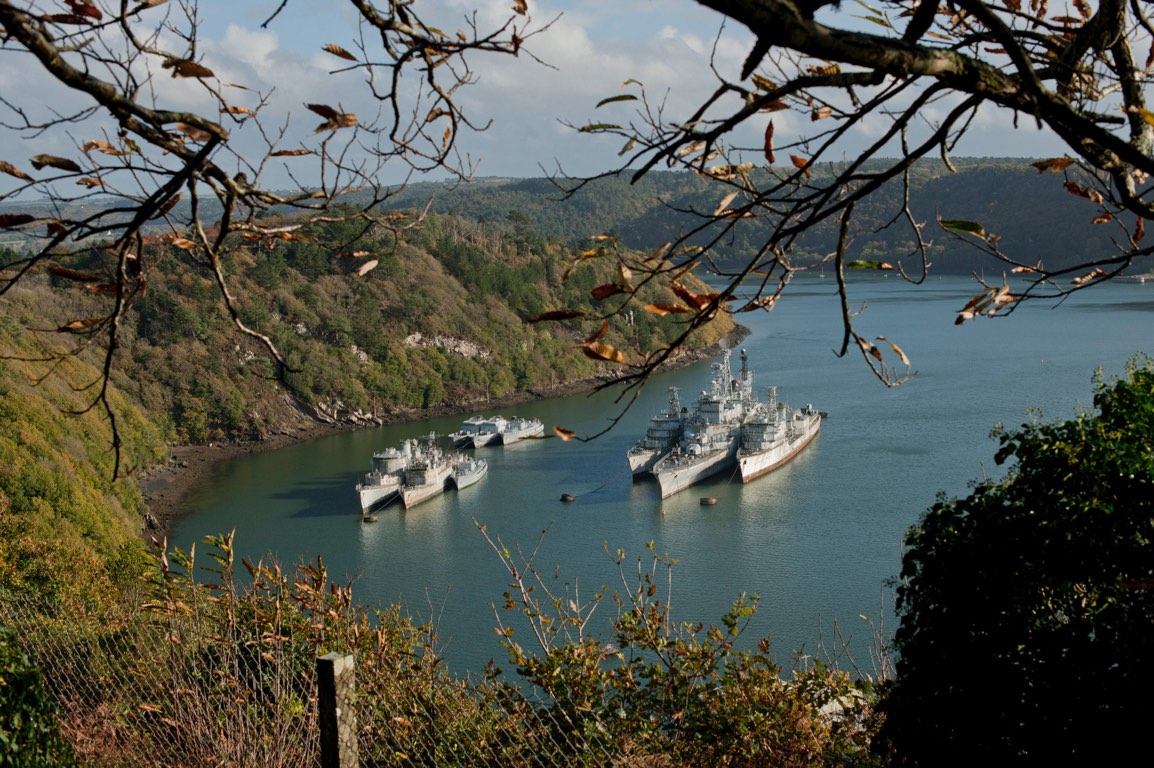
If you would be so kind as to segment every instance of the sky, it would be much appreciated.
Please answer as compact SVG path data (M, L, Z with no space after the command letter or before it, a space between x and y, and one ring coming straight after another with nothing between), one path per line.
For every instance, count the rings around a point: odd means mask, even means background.
M641 82L652 101L663 103L667 117L687 116L718 84L710 62L722 73L734 77L752 45L752 37L744 28L689 0L527 0L534 26L552 22L547 30L527 40L526 48L537 58L479 55L470 58L478 80L459 97L475 122L493 121L487 131L459 136L459 148L472 159L478 176L594 175L620 165L621 138L578 133L573 126L595 122L626 123L635 117L637 102L611 103L597 109L600 100L638 88L621 84L630 79ZM225 86L226 97L241 105L255 105L259 93L267 94L266 125L276 127L288 114L294 118L285 139L291 146L310 141L317 120L303 105L326 102L370 120L375 110L358 72L337 72L343 63L321 49L329 42L354 51L358 25L347 3L336 0L292 0L267 29L261 26L281 0L199 0L201 24L197 51L222 82L242 85L249 90ZM1008 115L981 114L956 155L1048 157L1063 154L1062 143L1025 125L1012 131ZM475 12L482 28L510 17L513 0L416 0L418 8L432 8L428 17L448 31L460 28L466 16ZM0 159L22 165L39 151L76 157L78 145L100 132L88 125L67 135L59 132L29 140L0 139ZM45 93L56 93L42 75L10 55L0 59L0 91L8 101L44 108ZM195 81L158 76L151 83L164 107L215 110ZM774 117L778 138L808 127L808 115L778 112ZM733 138L741 146L759 147L766 116ZM868 124L842 150L851 155L871 138ZM287 183L288 173L273 167L262 181L272 187ZM68 98L53 96L53 107L65 111ZM240 143L246 130L255 137L251 127L234 132ZM855 16L847 2L842 15Z

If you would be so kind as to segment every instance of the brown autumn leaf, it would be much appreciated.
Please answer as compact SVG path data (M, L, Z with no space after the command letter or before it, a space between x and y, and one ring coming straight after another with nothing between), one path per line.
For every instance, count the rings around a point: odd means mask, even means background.
M792 164L797 168L805 173L806 177L810 177L809 161L806 159L796 155L791 154L790 157Z
M1058 173L1075 163L1074 159L1065 157L1044 160L1032 163L1031 165L1038 169L1039 173L1043 173L1047 171L1051 173Z
M764 154L768 163L772 165L776 162L774 143L774 133L775 129L773 121L771 119L767 124L764 135Z
M185 123L179 122L175 124L176 129L187 136L191 140L195 142L207 142L212 138L212 134L195 126L189 125Z
M170 244L178 248L185 250L197 249L198 245L195 241L179 236L174 235L169 238Z
M689 312L690 310L681 305L665 303L658 303L656 304L649 304L644 306L645 310L658 315L677 314L684 314Z
M823 65L825 66L815 65L807 66L807 72L812 75L820 77L827 77L840 73L840 66L836 64Z
M208 68L191 60L185 59L168 58L160 65L165 69L172 69L172 77L177 78L206 78L215 77L215 73Z
M858 337L857 342L863 351L873 357L879 362L883 361L882 353L874 344L862 338Z
M0 172L2 172L20 179L28 181L33 181L35 180L24 172L14 166L9 162L0 160Z
M98 324L102 322L105 318L99 317L71 321L61 326L57 330L60 332L79 332Z
M103 16L101 11L95 6L83 0L64 0L72 12L79 15L86 16L96 21L102 20Z
M51 237L55 237L67 234L67 228L62 222L55 220L46 221L46 236Z
M877 340L885 341L891 348L907 368L911 366L911 363L909 359L902 349L896 344L883 336L878 336Z
M552 310L538 315L528 320L528 322L533 323L548 321L557 321L584 317L586 313L580 310Z
M44 154L39 154L31 158L31 163L35 170L39 170L45 166L52 167L62 170L80 173L82 170L79 165L70 159Z
M40 17L40 20L47 23L75 25L88 25L92 23L92 20L83 15L73 13L69 14L46 14Z
M1101 268L1096 268L1091 271L1083 275L1073 279L1072 283L1079 286L1084 285L1106 274Z
M356 271L357 276L363 276L374 269L379 265L379 260L375 259L363 263Z
M620 364L626 363L624 353L611 345L603 342L593 342L581 345L583 353L588 357L592 359L597 359Z
M817 121L829 118L832 115L833 111L832 107L825 106L815 109L811 113L811 121Z
M84 287L91 292L100 295L116 295L119 290L116 284L103 283L101 284L89 284Z
M221 113L237 115L252 115L253 111L247 107L241 106L225 106L220 109Z
M602 324L598 330L584 339L584 343L587 344L594 342L606 335L609 329L609 325L607 320L603 320Z
M107 149L113 149L112 145L108 142L103 140L90 140L83 145L81 149L86 155L94 149L106 150Z
M1113 216L1110 212L1105 212L1093 218L1092 221L1093 224L1101 224L1108 223L1113 220Z
M563 441L570 441L576 437L577 433L572 430L558 426L554 426L553 429L555 435Z
M338 111L327 105L321 104L306 104L305 106L310 110L323 117L329 120L334 119L339 113Z
M106 185L106 182L94 177L88 177L77 180L76 184L91 188Z
M323 50L337 57L350 61L357 62L358 60L354 55L339 45L333 43L329 43L323 46Z
M670 285L673 292L687 304L699 310L708 306L710 299L708 295L701 295L695 294L676 281L671 281Z
M296 149L286 150L278 150L270 153L270 157L277 157L298 156L314 154L312 150L301 148Z
M767 112L772 112L788 110L789 106L784 102L779 99L776 99L764 105L760 110Z
M1144 219L1140 215L1137 219L1134 233L1131 239L1132 245L1136 250L1139 246L1140 241L1144 238Z
M628 292L626 288L616 283L599 285L590 291L592 298L599 301L616 294Z
M716 217L728 211L728 207L739 194L740 190L735 190L729 194L719 202L712 215Z
M0 228L12 228L26 224L36 220L34 216L27 214L0 214Z
M515 13L522 15L526 15L528 11L528 8L526 0L513 0L513 9Z
M1083 186L1068 180L1064 182L1064 186L1071 194L1088 199L1099 204L1103 203L1104 199L1102 195L1097 190Z

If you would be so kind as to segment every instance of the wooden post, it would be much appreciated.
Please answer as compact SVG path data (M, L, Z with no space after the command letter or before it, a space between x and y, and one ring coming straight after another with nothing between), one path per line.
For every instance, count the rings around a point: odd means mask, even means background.
M355 689L355 656L336 653L329 653L317 658L317 677L321 764L323 768L354 768L358 765L356 713L352 702Z

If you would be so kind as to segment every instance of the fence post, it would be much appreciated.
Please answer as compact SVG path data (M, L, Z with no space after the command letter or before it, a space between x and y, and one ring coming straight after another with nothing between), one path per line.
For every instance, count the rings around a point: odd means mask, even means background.
M358 765L356 712L352 704L355 687L355 656L333 652L317 657L317 677L321 764L323 768L354 768Z

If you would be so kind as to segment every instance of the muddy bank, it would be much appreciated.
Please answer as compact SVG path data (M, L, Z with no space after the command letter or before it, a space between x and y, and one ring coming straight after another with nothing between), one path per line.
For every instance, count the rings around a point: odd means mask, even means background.
M329 423L304 419L257 442L239 444L217 443L206 445L178 445L170 447L168 460L141 473L138 480L147 507L144 534L159 537L168 535L182 517L191 511L187 505L193 491L209 478L215 464L243 455L273 450L346 431L440 416L470 414L478 410L477 402L460 405L443 405L435 408L402 412L368 423L339 422ZM585 394L606 382L602 379L585 379L547 390L523 392L484 403L484 410L493 412L536 400ZM719 349L714 347L697 353L685 355L666 368L674 370L719 355ZM748 336L748 330L739 326L729 340L732 346Z

